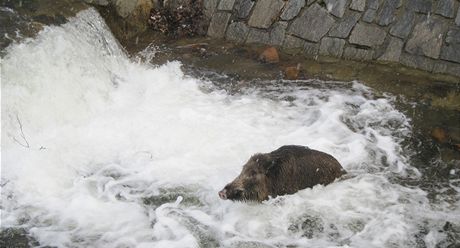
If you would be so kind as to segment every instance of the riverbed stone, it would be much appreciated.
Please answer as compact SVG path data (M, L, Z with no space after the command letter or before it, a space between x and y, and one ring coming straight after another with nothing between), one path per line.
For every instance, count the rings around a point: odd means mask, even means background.
M303 39L290 35L286 35L284 39L283 45L282 45L283 47L288 49L297 48L303 48L304 46L305 41Z
M346 47L343 53L343 57L344 59L361 61L365 61L372 60L374 52L374 51L366 49L362 49L353 47Z
M442 22L437 18L431 17L433 18L426 19L424 18L419 21L414 28L412 35L407 42L405 49L408 53L413 54L422 55L436 59L439 58L442 43L443 39L443 32L445 28Z
M324 37L321 41L319 52L320 55L326 56L339 57L339 58L342 56L343 50L345 44L345 40L343 39L336 38Z
M398 38L390 36L389 44L388 45L385 51L382 56L379 57L378 60L385 61L398 62L400 58L404 43L404 41Z
M238 18L242 18L240 19L247 18L249 15L251 10L254 5L254 1L250 0L238 0L236 3L236 11Z
M378 10L380 5L380 2L382 1L378 0L367 0L367 4L369 9Z
M376 26L373 26L368 24L358 23L353 30L350 36L349 41L350 43L369 47L375 47L381 45L384 41L386 36L386 32L381 28Z
M400 4L400 0L386 0L383 5L378 15L378 24L382 26L387 26L394 21L395 17L395 13Z
M250 28L249 33L247 38L246 43L254 43L269 44L270 40L270 36L269 33L263 30L254 28Z
M231 16L231 13L225 12L215 12L213 16L210 23L208 30L208 36L215 38L223 38L225 34L226 29Z
M444 16L444 17L453 18L455 13L454 10L454 0L438 0L436 5L435 12L437 14Z
M317 42L329 31L335 22L334 18L323 8L317 4L314 4L306 10L297 18L293 21L289 29L289 33L294 35L305 39L310 41Z
M455 24L458 26L460 26L460 5L457 11L457 16L455 20Z
M423 56L409 54L405 53L402 53L400 59L400 63L406 66L431 72L433 70L434 64L433 60Z
M231 11L232 10L235 3L235 0L220 0L220 2L218 6L218 10L229 11Z
M352 29L356 24L361 16L361 13L357 12L350 11L345 14L345 15L341 20L332 27L329 33L329 36L333 37L344 38L348 37Z
M319 44L317 43L309 42L305 42L304 45L303 50L305 55L312 57L318 55L319 49Z
M352 0L351 4L350 5L350 9L362 12L363 11L365 10L366 2L366 0Z
M290 20L297 16L302 8L304 7L306 3L305 0L289 0L286 5L280 17L283 20Z
M369 8L369 9L366 10L364 14L362 19L364 22L371 23L373 22L376 16L377 12L377 10Z
M455 43L457 44L447 44L442 47L442 51L440 57L441 59L449 61L454 62L460 63L460 43Z
M268 47L260 54L259 59L261 62L266 63L272 64L280 62L279 61L279 55L277 49L274 47Z
M326 4L328 11L333 15L337 17L342 18L348 5L348 0L324 0L324 1Z
M415 12L412 11L408 9L405 9L403 14L401 18L392 26L390 30L390 34L403 39L407 38L411 31L415 21Z
M263 1L258 1L255 6L254 10L248 22L249 26L260 28L266 28L270 27L273 22L278 16L280 12L284 5L284 1L280 0L265 0Z
M226 39L237 42L238 43L243 43L246 39L247 36L249 32L249 27L243 22L233 22L228 26L226 34Z
M406 6L416 12L423 13L427 14L427 13L431 12L432 6L432 0L408 0L408 1Z
M269 44L270 43L272 45L277 45L279 46L283 44L284 39L288 23L284 21L279 21L281 22L276 22L273 26L273 27L269 34L270 40Z

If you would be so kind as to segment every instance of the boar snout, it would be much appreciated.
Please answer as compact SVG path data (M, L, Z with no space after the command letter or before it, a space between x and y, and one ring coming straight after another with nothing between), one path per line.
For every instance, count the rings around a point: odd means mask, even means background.
M230 199L231 200L235 200L240 199L243 195L243 189L237 188L230 184L226 186L225 187L225 188L218 193L219 197L224 200Z
M228 199L227 198L227 191L224 189L218 192L220 198L224 200Z

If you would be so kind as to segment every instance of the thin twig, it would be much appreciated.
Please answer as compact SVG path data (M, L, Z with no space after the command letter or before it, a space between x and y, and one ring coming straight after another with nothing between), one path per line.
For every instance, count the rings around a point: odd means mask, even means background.
M13 136L13 140L17 142L20 145L26 148L30 148L30 146L26 138L25 137L23 130L23 127L21 122L17 114L16 113L16 118L20 128L21 136L21 137L25 143L26 144L24 144L20 142Z

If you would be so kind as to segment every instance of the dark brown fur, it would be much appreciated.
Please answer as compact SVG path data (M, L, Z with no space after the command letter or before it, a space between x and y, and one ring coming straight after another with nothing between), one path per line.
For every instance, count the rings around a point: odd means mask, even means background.
M347 172L345 171L336 159L330 155L322 152L310 149L308 147L291 145L289 146L283 146L276 150L270 153L258 154L253 155L243 167L243 169L239 176L230 183L226 185L224 189L219 192L219 196L223 199L246 201L246 200L261 201L268 199L269 196L274 197L279 195L292 194L299 190L312 187L318 184L327 185Z

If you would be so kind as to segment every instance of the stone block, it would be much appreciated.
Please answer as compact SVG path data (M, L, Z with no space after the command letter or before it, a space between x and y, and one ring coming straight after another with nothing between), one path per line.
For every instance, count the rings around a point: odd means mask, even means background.
M411 31L415 21L415 12L412 11L408 9L405 9L403 14L401 18L397 21L395 25L392 26L390 30L390 34L404 39L407 38Z
M249 32L249 27L243 22L233 22L228 26L226 34L226 39L240 43L244 43L244 42L246 39Z
M203 3L203 12L206 18L207 16L208 20L212 18L213 15L216 10L218 4L218 0L204 0Z
M324 1L326 4L328 11L328 12L337 17L342 18L348 5L348 0L324 0Z
M376 47L380 45L384 42L386 36L386 32L382 28L366 24L360 23L358 23L353 30L349 39L349 43L370 47Z
M213 16L210 23L208 30L208 36L215 38L223 38L225 34L226 29L231 16L231 13L225 12L215 12Z
M328 12L317 4L314 4L306 10L297 18L293 21L289 29L289 33L294 34L294 35L305 39L310 41L317 42L329 31L335 22L334 18L328 14Z
M455 20L455 24L458 26L460 26L460 5L457 11L457 15Z
M263 30L258 29L254 28L250 28L250 30L247 38L246 43L254 43L269 44L270 40L270 37L269 33Z
M345 40L337 38L334 38L324 37L321 41L319 52L320 55L327 56L337 57L339 58L342 56L343 50L345 44Z
M307 5L309 6L316 2L316 0L307 0Z
M290 20L297 16L302 8L306 5L305 0L289 0L286 5L280 17L283 20Z
M406 6L416 12L423 13L427 14L427 13L431 12L432 6L432 0L408 0L408 1Z
M434 61L426 57L421 56L417 55L413 55L405 53L402 53L400 59L400 63L409 67L410 67L427 71L432 71L434 66Z
M288 35L286 35L282 46L285 48L289 49L296 48L303 48L304 46L305 41L302 39L298 38L294 36Z
M273 27L269 34L270 39L269 43L273 45L276 45L281 46L283 43L288 23L283 21L279 21L281 22L276 22L273 26Z
M386 0L383 5L378 15L378 24L382 26L386 26L393 22L394 21L396 9L399 7L400 1L401 0Z
M352 0L350 7L353 10L359 11L361 12L365 10L366 2L366 0Z
M278 16L280 12L284 5L284 0L265 0L263 1L257 1L256 6L255 4L254 10L248 22L249 26L260 28L266 28L270 27L273 22Z
M254 4L254 1L250 0L238 0L236 3L236 13L238 17L239 18L244 19L242 18L246 18L249 16L250 12L251 11Z
M304 44L303 50L305 55L312 57L318 55L319 49L319 45L318 43L306 42Z
M353 47L348 47L344 49L343 57L344 59L362 61L367 61L372 60L374 53L374 51L366 49L361 49Z
M441 47L443 40L443 35L445 28L445 24L437 18L432 17L428 19L424 18L417 23L413 30L412 35L409 39L406 44L405 50L411 54L422 55L436 59L439 58Z
M227 11L231 11L233 9L235 2L235 0L220 0L220 2L218 6L218 10Z
M449 18L453 18L455 14L454 5L454 0L438 0L436 5L435 12L435 13L443 16Z
M453 44L460 43L460 28L451 28L447 33L446 42L450 44Z
M364 14L362 19L364 22L371 23L373 22L376 16L377 12L377 10L369 8L369 9L366 10Z
M454 75L460 77L460 64L444 61L436 61L433 68L433 72L436 73L440 73Z
M441 59L453 62L460 63L460 43L455 43L457 44L446 44L442 47L442 51L440 57Z
M344 38L348 37L352 29L356 24L361 16L361 13L350 11L345 14L345 15L341 20L332 27L329 33L329 36L333 37Z
M382 56L381 55L377 60L386 61L398 62L403 48L404 42L398 38L392 37L390 37L390 40L388 45L385 50L385 51Z
M378 10L380 5L380 2L382 1L378 0L368 0L367 3L369 9Z

